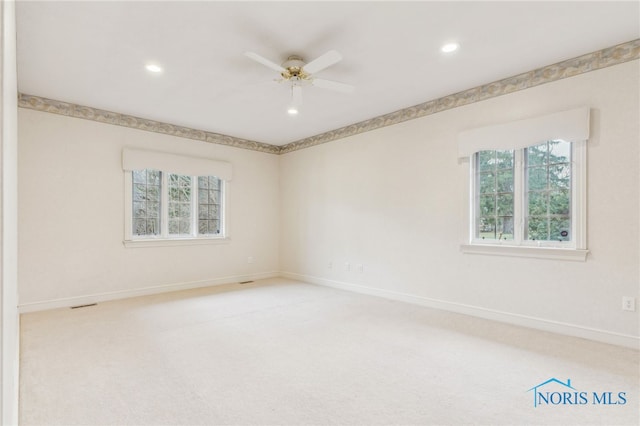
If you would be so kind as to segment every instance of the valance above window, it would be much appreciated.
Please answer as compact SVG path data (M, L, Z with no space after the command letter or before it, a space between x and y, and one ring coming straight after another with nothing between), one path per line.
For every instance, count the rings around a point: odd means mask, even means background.
M477 152L487 150L506 150L519 149L539 144L549 140L584 141L589 138L589 116L590 110L587 106L543 116L469 130L459 133L458 141L459 158L468 157Z
M175 154L153 151L124 148L122 158L123 170L127 171L136 170L151 169L183 175L196 176L214 176L226 181L232 180L232 167L231 163L222 161L203 158L184 156Z

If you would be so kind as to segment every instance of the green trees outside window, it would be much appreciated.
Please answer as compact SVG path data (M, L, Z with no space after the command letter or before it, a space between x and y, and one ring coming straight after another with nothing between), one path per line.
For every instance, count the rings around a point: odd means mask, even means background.
M477 154L477 179L479 191L478 197L479 201L476 236L483 239L509 240L514 238L514 150L507 151L482 151Z
M475 156L475 215L474 232L475 238L485 240L514 240L516 233L516 228L522 222L521 239L532 241L572 241L572 143L560 140L551 140L543 143L520 150L491 150L478 152Z
M571 241L571 142L553 140L525 149L526 197L526 239L531 240L556 241Z

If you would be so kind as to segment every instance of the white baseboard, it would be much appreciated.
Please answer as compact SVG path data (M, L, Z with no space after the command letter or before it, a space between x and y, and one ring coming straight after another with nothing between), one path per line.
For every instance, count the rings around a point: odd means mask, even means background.
M577 325L462 304L355 284L289 272L265 272L261 273L238 276L232 276L206 280L170 284L120 291L99 293L76 297L64 298L27 303L19 305L19 312L24 313L83 305L115 300L197 288L279 277L283 277L320 285L384 298L467 315L554 333L575 337L636 349L640 348L640 337L591 328Z
M212 279L153 286L135 289L99 293L82 296L40 301L22 304L18 306L19 313L24 313L90 304L108 301L163 293L197 288L221 285L234 283L272 278L281 276L279 272L265 272L263 273L225 277Z
M369 287L355 284L288 272L281 272L280 276L310 283L384 298L467 315L554 333L596 341L630 348L638 350L640 346L640 337L580 326L572 324L500 311L474 306L456 303L420 296Z

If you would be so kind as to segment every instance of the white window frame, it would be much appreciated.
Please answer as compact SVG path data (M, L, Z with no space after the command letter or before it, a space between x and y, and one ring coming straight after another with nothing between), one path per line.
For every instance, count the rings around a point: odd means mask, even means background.
M124 173L124 235L123 244L127 247L139 247L227 243L230 239L230 223L226 213L229 207L230 182L233 175L233 168L231 163L221 160L202 157L187 156L175 153L146 150L124 146L122 153L122 169ZM170 236L164 230L161 236L134 236L132 228L133 218L133 171L144 169L160 170L163 176L162 192L167 191L165 176L170 173L192 177L192 185L198 185L194 181L193 177L202 176L217 176L221 181L221 234L211 235L197 235L197 227L192 226L194 235L182 236ZM168 204L164 200L169 198L165 196L161 201L161 217L165 218L161 222L161 229L166 226L168 231ZM193 218L197 219L198 211L196 203ZM192 199L197 201L197 196Z
M554 259L585 261L589 252L587 248L587 147L590 129L590 106L582 106L573 109L497 124L463 130L458 135L458 157L463 163L468 163L469 192L466 194L467 210L461 249L464 253L531 257ZM572 240L569 244L560 242L544 241L525 241L524 236L524 170L523 157L525 148L538 145L549 140L572 141L572 159L571 163L572 183ZM520 223L514 222L514 241L479 240L474 237L475 227L475 184L474 153L487 150L513 150L519 153L515 161L518 168L514 176L515 194L514 217L517 213Z
M125 224L123 244L127 247L151 247L181 245L194 245L227 243L229 239L229 226L226 213L229 187L229 182L220 178L220 198L221 202L220 217L221 224L220 229L220 234L198 234L198 200L197 175L190 175L192 188L191 207L192 212L191 219L192 234L170 235L168 231L168 175L176 173L161 170L161 200L160 204L161 230L160 235L134 235L132 227L133 223L133 172L126 170L124 178L124 190Z
M514 149L514 236L513 240L480 239L475 237L476 205L477 190L475 154L469 157L469 173L468 222L466 242L461 246L461 250L465 253L570 260L585 261L587 254L587 189L586 171L587 159L587 141L572 141L571 179L572 183L571 193L572 199L571 219L572 225L572 241L561 242L557 241L532 241L524 239L525 192L525 179L524 148Z

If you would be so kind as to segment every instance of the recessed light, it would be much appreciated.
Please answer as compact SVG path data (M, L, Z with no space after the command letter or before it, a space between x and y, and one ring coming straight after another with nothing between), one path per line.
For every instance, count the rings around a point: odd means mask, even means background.
M287 109L288 114L291 115L297 115L299 111L298 110L297 108L292 106Z
M441 47L441 51L444 53L451 53L459 49L459 44L455 43L447 43Z
M148 64L144 67L150 72L155 73L161 73L163 70L163 68L156 64Z

